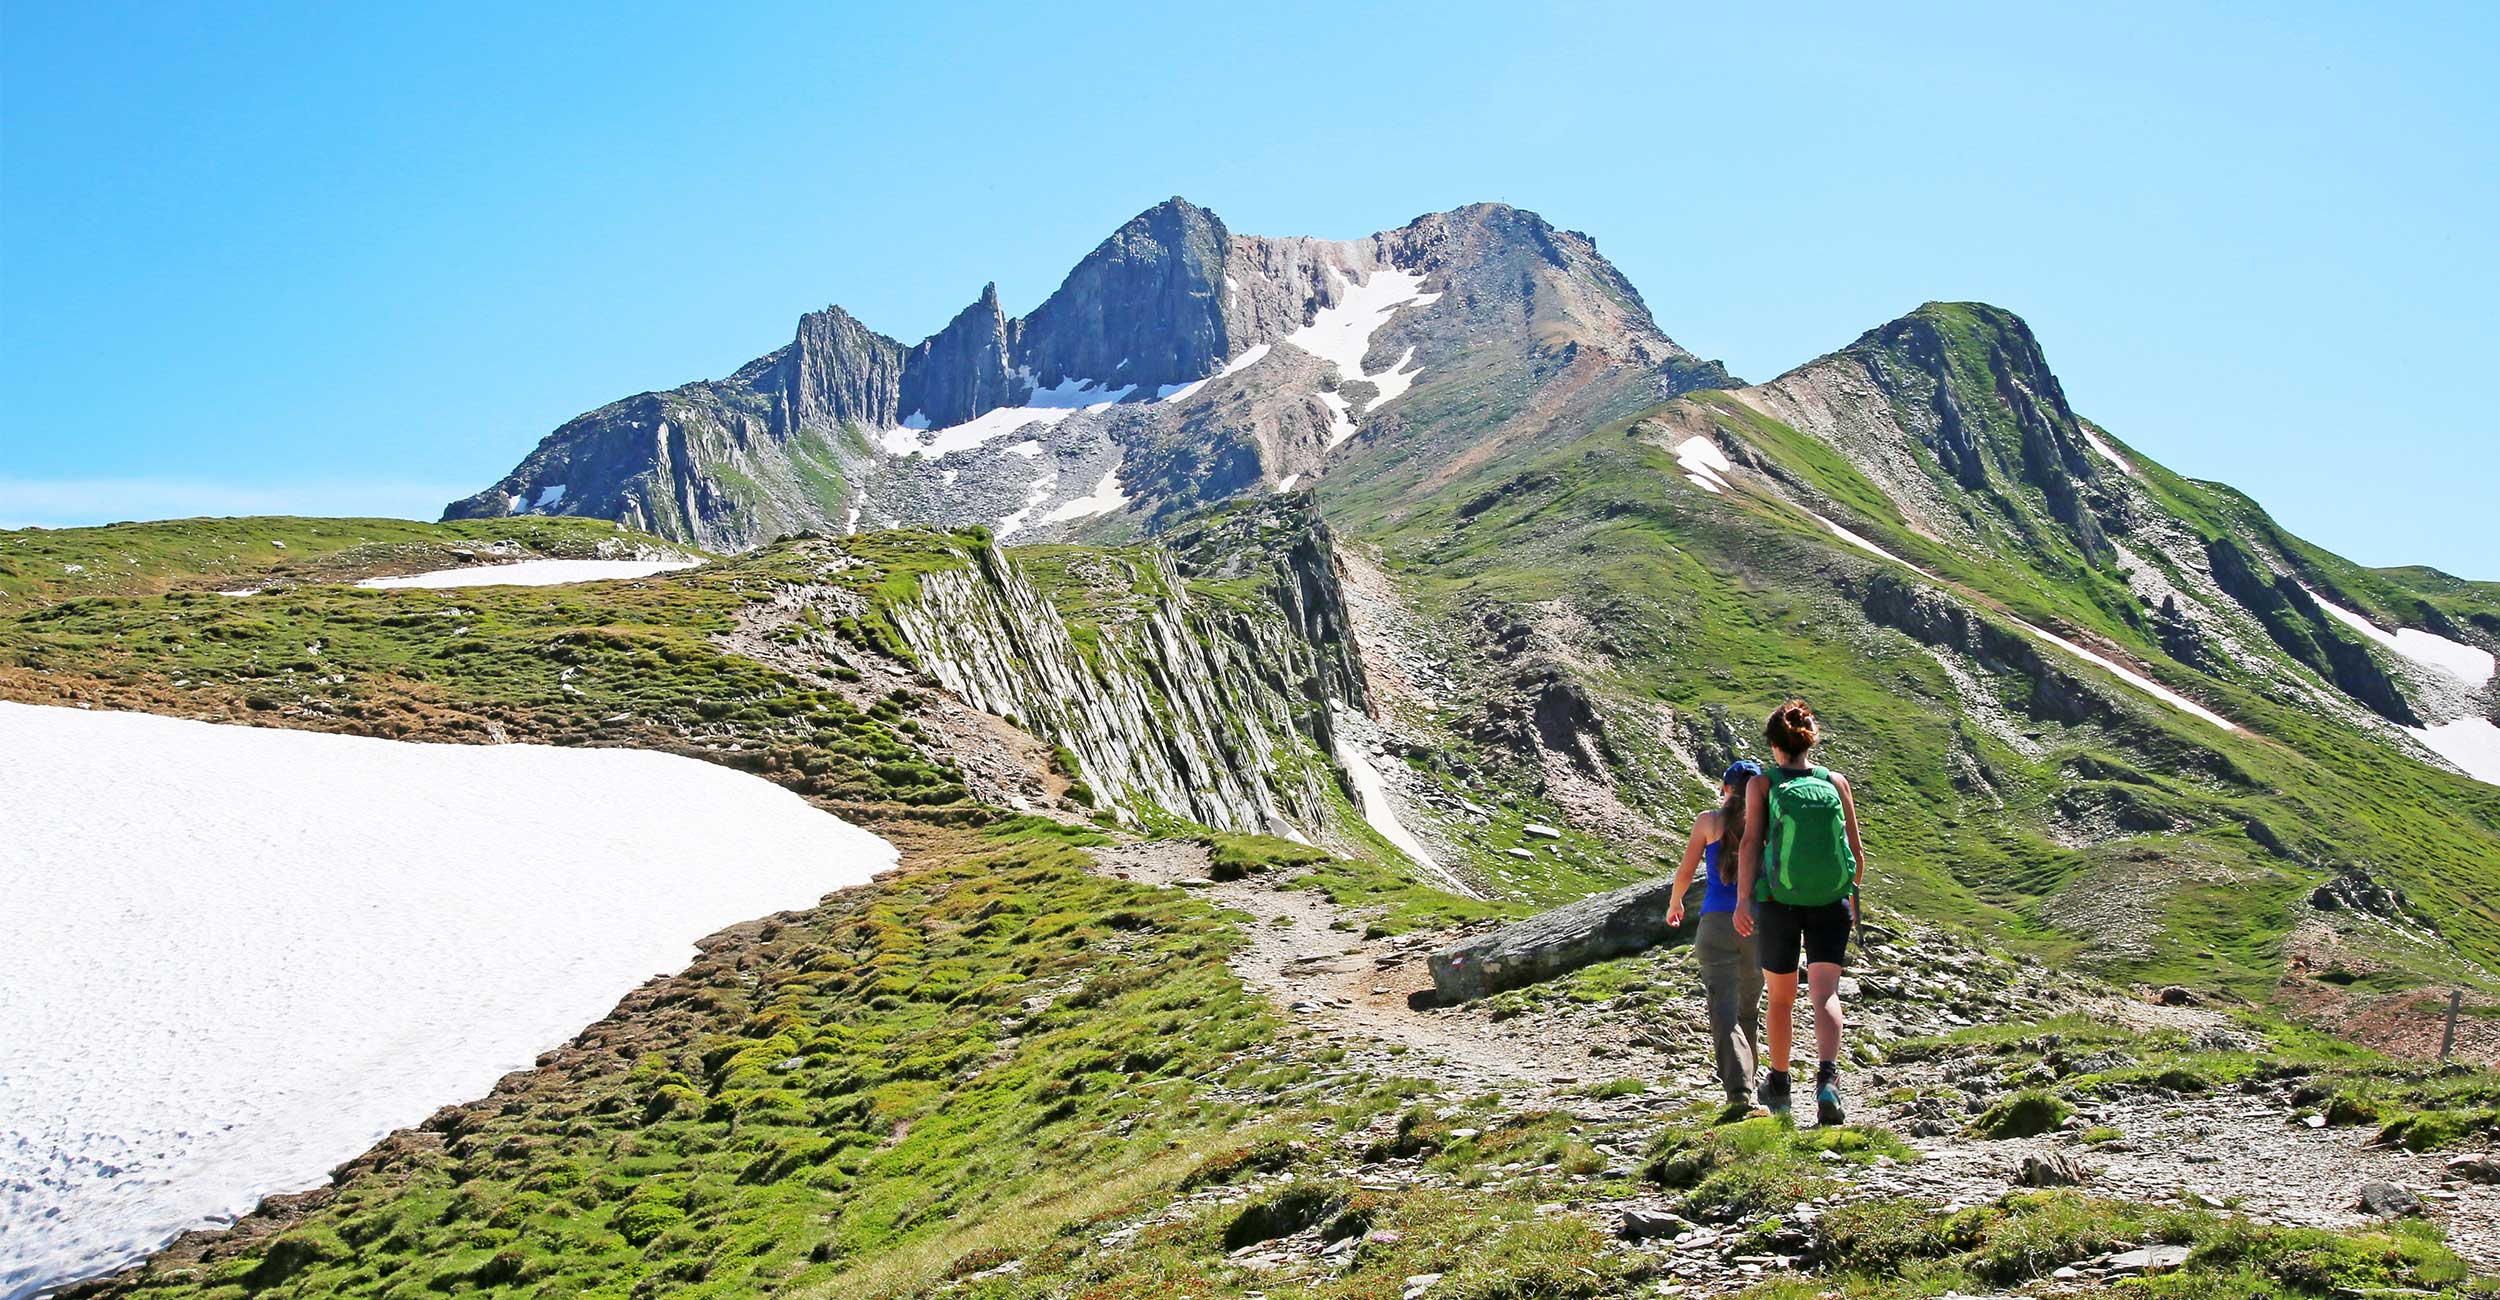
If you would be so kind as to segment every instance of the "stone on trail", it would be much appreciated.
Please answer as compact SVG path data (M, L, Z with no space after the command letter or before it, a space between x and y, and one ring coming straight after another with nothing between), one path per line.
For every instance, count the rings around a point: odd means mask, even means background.
M2500 1157L2469 1154L2453 1158L2446 1163L2445 1172L2450 1177L2478 1183L2500 1183Z
M1427 961L1439 1003L1460 1002L1549 979L1594 962L1641 951L1663 941L1671 932L1665 917L1673 880L1662 877L1577 901L1430 954Z
M2026 1154L2014 1180L2021 1186L2033 1188L2046 1188L2080 1186L2090 1181L2091 1171L2079 1161L2062 1154Z
M2112 1271L2151 1273L2177 1268L2184 1264L2190 1252L2187 1246L2166 1244L2149 1246L2119 1254L2109 1259L2108 1266Z
M1623 1210L1617 1236L1628 1241L1639 1241L1676 1235L1691 1226L1687 1221L1667 1211L1634 1207Z
M2359 1210L2379 1217L2388 1218L2421 1216L2426 1210L2421 1199L2408 1190L2390 1183L2373 1181L2361 1186L2356 1205Z

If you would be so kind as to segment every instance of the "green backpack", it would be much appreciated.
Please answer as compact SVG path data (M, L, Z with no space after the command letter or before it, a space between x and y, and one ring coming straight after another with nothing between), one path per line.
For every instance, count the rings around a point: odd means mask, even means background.
M1827 768L1817 767L1806 773L1790 773L1774 768L1768 775L1767 808L1769 823L1764 859L1768 863L1765 895L1773 901L1806 908L1838 902L1853 893L1856 864L1846 838L1845 812L1839 790Z

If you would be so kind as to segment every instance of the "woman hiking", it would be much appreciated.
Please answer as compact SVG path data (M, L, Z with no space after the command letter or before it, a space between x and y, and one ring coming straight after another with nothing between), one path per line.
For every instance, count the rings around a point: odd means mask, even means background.
M1727 1094L1727 1119L1741 1118L1753 1105L1754 1071L1759 1054L1760 1010L1764 981L1753 941L1739 934L1733 920L1740 896L1735 876L1743 833L1748 785L1762 776L1760 764L1742 759L1725 769L1718 806L1696 816L1672 888L1667 918L1670 927L1682 926L1685 916L1685 898L1697 867L1706 872L1706 886L1693 946L1706 1001L1717 1075Z
M1738 881L1740 896L1760 898L1759 918L1737 910L1734 923L1739 935L1759 934L1758 946L1768 994L1768 1071L1758 1095L1762 1105L1780 1111L1789 1106L1793 1006L1801 945L1813 1008L1818 1065L1816 1091L1818 1124L1844 1122L1837 1066L1843 1024L1839 987L1864 859L1853 795L1846 777L1806 762L1819 736L1814 712L1803 700L1790 699L1771 714L1764 731L1777 763L1764 779L1749 784Z

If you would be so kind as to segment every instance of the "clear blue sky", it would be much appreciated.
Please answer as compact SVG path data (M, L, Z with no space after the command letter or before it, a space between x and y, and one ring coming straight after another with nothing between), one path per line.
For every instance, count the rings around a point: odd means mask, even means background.
M2367 563L2421 562L2500 580L2493 358L2500 355L2500 24L2491 5L2215 6L1829 6L1760 19L1733 6L1438 4L1403 7L754 4L695 17L664 7L4 4L0 17L0 522L60 524L197 512L432 513L500 475L557 422L626 393L719 375L786 340L798 313L837 300L886 333L916 340L996 280L1011 311L1028 310L1121 219L1182 193L1246 232L1352 237L1473 199L1509 201L1596 236L1679 342L1763 379L1932 298L1988 299L2029 318L2078 408L2178 470L2247 488L2297 531Z

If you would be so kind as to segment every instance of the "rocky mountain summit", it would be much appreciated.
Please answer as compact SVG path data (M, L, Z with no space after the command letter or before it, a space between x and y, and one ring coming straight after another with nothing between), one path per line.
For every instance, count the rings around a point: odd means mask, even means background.
M1622 411L1727 377L1661 333L1637 294L1587 238L1505 205L1473 205L1352 242L1236 235L1213 213L1176 197L1136 216L1103 242L1028 316L1008 316L993 284L935 335L909 346L873 331L836 306L802 316L792 342L724 379L630 397L562 425L501 482L448 508L447 519L536 513L598 517L715 549L740 549L788 532L917 523L985 523L1028 538L1072 530L1124 533L1203 504L1328 473L1342 443L1382 428L1396 411L1461 399L1495 417L1536 406L1539 390L1567 377L1574 391L1599 382Z

